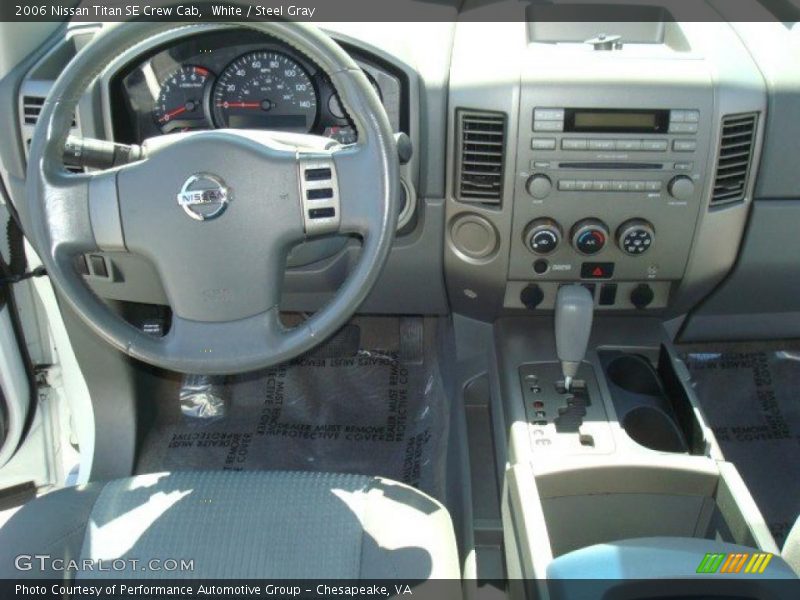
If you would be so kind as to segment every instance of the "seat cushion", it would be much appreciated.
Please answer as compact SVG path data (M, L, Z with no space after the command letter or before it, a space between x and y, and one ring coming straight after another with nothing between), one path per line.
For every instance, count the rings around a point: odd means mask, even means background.
M21 554L49 554L54 557L102 560L107 565L116 559L131 559L106 571L79 571L76 578L310 578L456 578L460 577L454 533L447 510L439 503L411 487L377 477L326 473L286 472L185 471L168 474L145 475L51 493L24 506L0 531L0 577L53 576L52 572L41 573L37 568L21 573L14 568L15 557ZM192 570L142 570L143 562L159 559L163 568L168 568L167 559L194 561Z

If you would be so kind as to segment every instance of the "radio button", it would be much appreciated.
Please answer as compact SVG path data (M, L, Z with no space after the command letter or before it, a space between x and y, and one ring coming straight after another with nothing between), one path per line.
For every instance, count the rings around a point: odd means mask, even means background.
M538 121L538 120L534 122L534 131L540 131L559 132L563 130L563 121Z
M542 199L548 196L552 188L552 183L549 177L543 174L535 174L529 178L526 184L526 189L531 196L537 199Z
M679 123L671 122L669 128L669 133L696 133L699 127L698 123Z
M556 147L556 138L532 138L531 143L531 149L546 150L554 150Z
M558 183L558 189L561 191L576 191L576 181L572 180L560 180Z
M686 111L682 110L670 110L670 122L673 123L681 122L681 123L686 121Z
M642 150L642 140L616 140L616 150L623 151L638 151Z
M685 113L685 121L695 123L699 122L699 111L695 110L686 110Z
M591 191L594 183L590 180L577 180L576 183L576 191Z
M629 191L629 182L625 181L611 181L611 189L614 191Z
M647 151L666 151L668 147L667 140L642 140L642 150Z
M695 185L692 179L684 175L680 175L673 178L668 185L668 191L673 198L680 200L688 200L693 197L695 189Z
M598 180L592 182L592 191L611 191L611 181L596 181Z
M607 139L596 139L588 141L588 146L590 150L616 150L616 144L615 140Z
M646 191L661 191L661 189L662 185L660 181L649 181L645 182L645 187Z
M697 144L696 140L673 140L673 150L677 152L692 152L696 150Z
M585 139L563 139L561 143L562 150L586 150L588 146L588 141Z
M681 171L692 171L694 167L694 162L679 162L674 164L674 169Z
M563 108L536 108L534 111L534 120L539 121L563 121L565 112Z
M629 191L634 192L643 192L647 189L644 181L631 181L629 185Z

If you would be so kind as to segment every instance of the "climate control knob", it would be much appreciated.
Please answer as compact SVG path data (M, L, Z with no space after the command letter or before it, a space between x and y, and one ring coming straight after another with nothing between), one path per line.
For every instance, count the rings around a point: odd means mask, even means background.
M648 222L642 219L632 219L624 223L618 228L616 237L619 248L628 255L635 256L643 254L654 244L655 234L653 226Z
M543 199L547 197L552 189L552 182L550 178L543 174L539 173L531 176L526 183L526 188L529 194L534 198L539 199Z
M603 222L596 219L587 219L577 223L572 229L571 238L573 247L580 253L586 255L593 255L599 253L604 247L608 239L608 229Z
M679 175L670 180L668 184L668 192L675 199L684 201L689 200L694 196L695 186L694 182L690 177L683 175Z
M556 249L560 242L562 236L561 229L556 222L550 219L542 218L544 219L537 219L528 224L524 233L524 241L529 250L537 254L544 255L550 254Z

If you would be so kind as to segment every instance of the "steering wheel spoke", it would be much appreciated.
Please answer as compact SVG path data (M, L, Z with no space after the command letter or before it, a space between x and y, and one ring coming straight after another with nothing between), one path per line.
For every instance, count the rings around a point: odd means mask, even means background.
M389 194L385 177L386 166L381 163L381 157L372 151L364 144L356 144L342 147L331 154L338 180L338 201L340 206L339 233L354 234L365 237L388 226L393 231L396 224L396 214L390 211L390 203L387 198L381 198L382 194Z

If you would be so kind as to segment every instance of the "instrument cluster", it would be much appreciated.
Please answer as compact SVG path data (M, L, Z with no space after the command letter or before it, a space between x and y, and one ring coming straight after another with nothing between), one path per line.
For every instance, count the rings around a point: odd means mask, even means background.
M227 30L199 34L179 40L124 69L112 82L112 116L115 140L133 144L156 135L189 130L223 128L264 129L324 135L343 143L356 142L357 133L327 75L312 62L292 48L255 32ZM366 56L354 55L383 102L395 131L404 131L403 84L401 76Z

